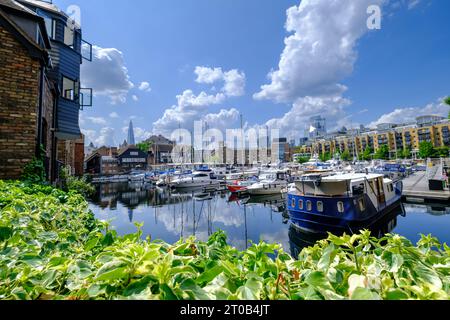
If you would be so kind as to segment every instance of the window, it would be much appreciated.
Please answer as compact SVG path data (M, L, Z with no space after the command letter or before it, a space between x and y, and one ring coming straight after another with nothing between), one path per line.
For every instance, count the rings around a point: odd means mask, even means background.
M299 205L299 209L301 209L301 211L304 207L303 202L303 200L299 200L299 204L297 205Z
M68 23L64 29L64 44L72 48L74 47L75 39L75 28L73 23L72 25L69 21Z
M364 212L366 208L365 207L365 202L363 198L361 198L361 200L360 198L358 202L359 204L359 208L361 212Z
M307 201L306 203L307 211L312 211L312 202L311 201Z
M337 208L339 213L344 213L345 210L344 203L341 201L340 200L337 204Z
M296 207L296 202L294 198L292 198L291 203L291 207L294 208Z
M324 206L322 201L318 201L317 204L317 211L321 213L324 211Z
M56 20L48 17L44 17L45 23L46 28L48 36L52 39L55 39L56 37Z
M79 84L78 82L63 76L62 91L62 97L69 100L75 101L78 97L79 88Z

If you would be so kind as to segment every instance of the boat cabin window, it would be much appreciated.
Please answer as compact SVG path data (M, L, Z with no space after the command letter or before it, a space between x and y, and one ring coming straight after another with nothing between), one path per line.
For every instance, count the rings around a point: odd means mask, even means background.
M353 195L360 195L364 194L364 184L359 184L361 185L356 185L352 187L352 191Z
M339 213L344 213L345 209L344 207L344 203L341 201L340 200L337 204L337 208Z
M291 203L291 207L295 208L296 206L296 202L294 198L293 198Z
M209 175L207 174L197 174L193 177L199 178L204 177L209 177Z
M365 211L366 207L365 206L365 202L363 198L361 198L361 200L360 198L358 202L359 204L359 208L361 212Z
M393 190L393 185L392 184L388 184L388 192L393 192L394 188Z
M301 209L301 211L304 207L304 205L303 200L299 200L299 209Z
M317 204L317 211L321 213L324 211L324 206L322 201L318 201Z
M306 204L307 211L312 211L312 202L311 201L307 201Z

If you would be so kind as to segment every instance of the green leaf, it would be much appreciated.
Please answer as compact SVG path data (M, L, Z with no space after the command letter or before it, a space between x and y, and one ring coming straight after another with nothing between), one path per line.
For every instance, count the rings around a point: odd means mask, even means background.
M213 280L219 275L223 272L224 268L220 265L217 265L213 267L213 268L205 270L196 280L197 283L201 285L207 283L211 282Z
M149 287L150 284L153 284L157 282L154 278L150 276L147 276L137 281L135 281L128 285L123 292L123 296L128 296L135 295L140 293Z
M388 300L405 300L409 299L409 297L406 293L399 289L392 289L385 293L385 299Z
M127 268L125 263L124 262L115 260L107 263L100 268L97 273L95 277L96 281L112 281L125 278L127 275Z
M327 289L332 289L332 286L331 286L329 281L323 272L319 271L315 271L313 272L312 272L306 277L305 282L311 286L316 287Z
M180 300L171 288L166 284L161 284L160 288L161 290L162 298L165 300Z
M356 288L351 297L351 300L381 300L380 296L374 292L367 288L359 287L357 288Z
M11 237L13 233L13 229L9 227L0 226L0 242L6 241L7 240Z

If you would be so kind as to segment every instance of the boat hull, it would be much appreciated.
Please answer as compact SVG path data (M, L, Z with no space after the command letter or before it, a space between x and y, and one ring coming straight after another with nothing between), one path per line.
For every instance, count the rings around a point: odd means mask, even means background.
M335 233L339 233L348 230L357 230L370 228L370 226L394 211L401 210L401 196L397 196L389 202L379 208L375 208L367 196L340 198L328 198L330 199L299 196L290 194L288 197L288 212L292 223L297 227L303 230L318 233L328 232ZM317 209L317 202L322 202L323 208L321 213ZM337 205L338 202L342 202L344 210L340 212ZM311 203L310 210L306 210L306 204L309 200ZM302 200L305 208L301 210L298 204ZM362 200L364 204L364 211L359 204Z

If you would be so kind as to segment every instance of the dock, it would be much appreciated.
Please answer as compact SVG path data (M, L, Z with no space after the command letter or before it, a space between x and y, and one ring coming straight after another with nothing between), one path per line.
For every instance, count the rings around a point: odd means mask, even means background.
M450 190L438 191L430 191L429 188L428 178L426 172L417 172L403 180L403 196L406 200L410 200L416 202L422 202L445 201L450 201Z

